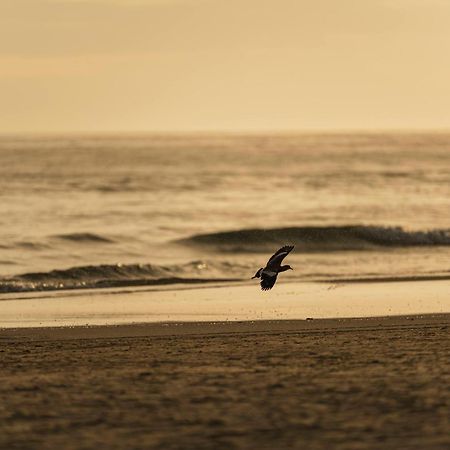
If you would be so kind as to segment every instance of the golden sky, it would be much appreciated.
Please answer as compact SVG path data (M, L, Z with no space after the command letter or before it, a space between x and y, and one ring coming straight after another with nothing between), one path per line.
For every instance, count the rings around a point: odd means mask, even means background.
M450 0L0 0L0 132L225 130L397 129L450 128Z

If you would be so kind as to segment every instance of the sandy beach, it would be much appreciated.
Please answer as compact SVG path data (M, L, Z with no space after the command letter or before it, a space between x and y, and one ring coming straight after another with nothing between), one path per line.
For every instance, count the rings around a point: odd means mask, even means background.
M324 449L446 449L449 445L450 318L449 314L375 318L238 322L194 322L96 327L3 329L0 333L1 370L0 375L0 448L11 449L107 449L226 449L289 448Z

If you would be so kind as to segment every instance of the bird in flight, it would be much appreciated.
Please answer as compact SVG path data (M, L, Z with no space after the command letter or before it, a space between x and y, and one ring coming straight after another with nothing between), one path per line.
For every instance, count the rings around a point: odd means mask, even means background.
M285 271L294 269L289 265L281 265L284 258L293 250L294 246L283 246L271 257L264 268L260 268L252 278L261 278L260 284L262 290L270 290L274 285L277 279L278 274Z

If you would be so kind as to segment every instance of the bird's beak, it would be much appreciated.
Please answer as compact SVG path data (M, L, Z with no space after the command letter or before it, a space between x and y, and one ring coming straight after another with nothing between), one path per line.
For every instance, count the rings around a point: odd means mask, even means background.
M291 267L290 268L291 270L295 270Z
M258 278L255 276L253 276L251 279Z

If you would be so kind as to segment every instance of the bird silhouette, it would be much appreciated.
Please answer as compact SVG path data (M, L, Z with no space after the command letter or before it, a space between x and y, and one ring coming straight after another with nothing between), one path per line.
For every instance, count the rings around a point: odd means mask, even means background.
M271 256L271 257L264 268L260 268L252 278L261 278L260 284L262 290L270 290L274 285L277 279L278 274L285 271L294 269L289 265L281 265L283 260L294 248L294 246L284 246Z

